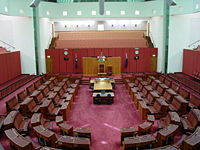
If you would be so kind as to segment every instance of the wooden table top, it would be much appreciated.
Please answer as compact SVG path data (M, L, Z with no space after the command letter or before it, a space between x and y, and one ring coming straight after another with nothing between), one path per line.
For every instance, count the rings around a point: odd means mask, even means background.
M94 84L95 82L102 81L110 81L111 83L115 83L115 80L110 78L95 78L97 79L92 79L90 80L90 84Z
M23 147L25 147L31 144L26 138L19 134L15 128L11 128L13 129L6 130L5 133L8 138L14 143L22 148Z
M153 136L149 134L150 135L145 135L133 137L130 137L124 138L124 145L139 146L145 144L143 145L150 144L156 142L156 138Z
M186 137L188 138L183 141L189 145L194 146L198 144L199 142L200 144L200 127L198 127L193 134L188 137Z
M170 124L169 125L158 132L159 135L161 135L161 138L164 140L168 138L169 137L174 135L178 129L179 126L178 125Z
M113 89L112 86L111 82L106 81L102 80L104 81L100 81L96 83L94 83L94 90L112 90Z

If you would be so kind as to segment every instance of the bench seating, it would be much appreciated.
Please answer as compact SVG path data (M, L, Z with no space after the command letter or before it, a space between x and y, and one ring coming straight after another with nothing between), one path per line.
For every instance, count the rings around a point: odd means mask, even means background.
M31 118L31 126L34 127L39 125L43 125L45 128L52 129L52 125L50 121L46 120L43 116L42 113L34 113Z
M20 108L21 108L23 114L27 116L32 116L32 114L38 112L40 108L40 106L36 104L33 98L29 97L28 97L20 104Z
M197 127L195 131L196 132L194 132L189 136L184 139L180 147L182 150L199 150L200 148L200 127Z
M7 101L6 102L6 106L7 112L14 110L19 110L20 106L17 98L15 96L11 98Z
M25 91L21 91L21 92L17 94L18 101L21 102L27 97L28 97L28 95L26 91L24 90Z
M191 108L200 108L200 96L194 95L196 94L192 94L190 95L189 106Z
M55 107L52 101L48 100L45 100L41 106L40 104L40 109L41 113L46 117L44 118L47 118L51 120L55 120L55 117L59 115L60 115L60 107Z
M45 146L47 145L48 146L56 147L56 142L58 138L58 136L52 131L46 128L42 125L37 126L33 127L34 132L40 140L38 141L40 141L44 140L45 141L40 143Z
M189 113L183 117L181 118L181 122L183 126L183 128L186 132L189 131L187 132L191 132L195 131L196 127L200 125L199 122L200 124L200 110L198 109L191 109Z
M28 131L28 126L30 121L29 119L25 119L21 114L19 111L11 111L6 117L4 120L4 127L5 131L7 129L16 128L18 132L23 133L27 133Z
M168 112L167 116L163 118L161 118L158 122L158 128L160 128L158 129L163 128L169 125L169 124L173 124L180 125L180 119L179 115L175 112Z
M169 108L171 111L175 111L176 112L180 115L185 114L187 111L188 101L186 101L183 97L179 96L175 96L173 99L171 104L169 104Z
M18 131L14 128L13 128L6 130L5 133L10 142L10 145L16 149L23 150L35 150L35 149L31 142L27 139L18 133Z
M153 105L154 106L149 106L148 109L150 114L154 115L156 119L160 118L166 115L168 111L168 104L165 102L166 101L160 98L158 99L157 99Z

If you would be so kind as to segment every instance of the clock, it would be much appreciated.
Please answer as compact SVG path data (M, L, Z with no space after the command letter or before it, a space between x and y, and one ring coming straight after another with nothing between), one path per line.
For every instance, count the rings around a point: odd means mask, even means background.
M68 55L68 51L64 51L64 55Z

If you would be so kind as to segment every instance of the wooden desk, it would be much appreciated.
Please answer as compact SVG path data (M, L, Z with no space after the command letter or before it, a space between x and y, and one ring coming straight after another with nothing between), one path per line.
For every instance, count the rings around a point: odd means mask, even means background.
M159 146L163 146L164 142L169 142L167 140L171 137L173 137L176 133L178 129L179 126L178 125L170 124L168 126L164 128L159 131L158 132L157 137L156 137L158 141Z
M73 126L70 125L65 123L61 123L58 125L60 129L63 133L63 134L67 134L68 135L73 136Z
M36 133L37 137L43 139L47 142L52 146L55 147L55 142L57 141L57 137L56 137L55 133L50 130L45 128L43 125L41 125L33 127L34 132Z
M126 150L128 148L137 148L135 147L143 148L147 148L145 147L149 145L149 148L152 148L154 143L156 143L156 138L151 135L144 135L142 136L130 137L124 138L123 145L123 150Z
M94 91L99 90L113 90L111 82L109 81L101 80L103 81L98 81L94 83L94 90L93 88Z
M150 132L150 128L151 128L153 124L154 123L150 122L147 121L143 123L138 126L138 134L140 134L140 135L145 133L149 133Z
M82 59L83 63L82 61L83 72L83 76L97 76L98 74L98 68L99 64L102 64L102 61L98 61L97 57L93 58L95 57L83 57ZM121 57L107 57L105 61L103 61L103 64L105 64L105 72L107 72L107 68L108 66L112 66L112 74L116 76L116 75L120 75L121 73Z
M167 145L169 146L165 146L152 149L153 150L180 150L180 149L172 145Z
M149 111L148 108L148 107L144 101L139 101L139 107L138 105L139 109L139 112L142 120L146 120L147 119L147 115Z
M17 149L24 150L34 150L34 148L31 142L26 139L26 138L19 134L15 128L11 128L11 129L5 131L6 136L7 136L10 141L10 144Z
M197 128L194 133L185 139L182 144L182 148L183 150L187 150L200 149L200 127L197 127Z
M76 128L74 131L75 135L79 137L84 137L92 139L91 138L91 129L89 128Z
M63 148L75 148L83 150L81 148L89 150L90 148L90 140L89 138L77 137L67 136L63 136L59 138L58 141L58 146L61 146Z
M131 127L127 128L121 128L120 132L121 130L121 142L123 142L124 138L127 137L131 137L135 136L138 131L135 127Z

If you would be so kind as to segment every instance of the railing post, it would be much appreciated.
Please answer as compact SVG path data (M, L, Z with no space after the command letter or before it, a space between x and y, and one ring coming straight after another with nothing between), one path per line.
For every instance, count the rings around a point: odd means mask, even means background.
M34 33L34 37L35 49L35 53L36 69L36 74L39 75L39 57L40 41L40 33L39 18L39 7L34 7L32 8L33 10L33 17Z

